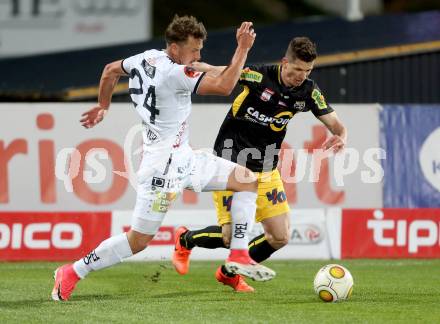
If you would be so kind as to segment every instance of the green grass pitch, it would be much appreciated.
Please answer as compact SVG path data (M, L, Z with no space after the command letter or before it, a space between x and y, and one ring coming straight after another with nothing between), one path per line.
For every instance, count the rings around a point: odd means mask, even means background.
M249 281L257 290L252 294L236 294L228 287L218 284L214 278L214 272L219 262L192 262L189 275L181 276L174 272L170 262L138 262L126 263L92 274L85 280L79 283L70 301L56 303L49 298L53 283L52 274L58 263L39 263L0 262L0 323L41 323L79 323L83 322L118 323L305 323L440 323L440 260L358 260L336 261L348 268L354 277L354 288L352 297L349 301L331 304L321 302L314 293L312 286L314 275L319 268L331 261L296 261L274 261L265 263L277 272L277 277L270 282L260 283Z

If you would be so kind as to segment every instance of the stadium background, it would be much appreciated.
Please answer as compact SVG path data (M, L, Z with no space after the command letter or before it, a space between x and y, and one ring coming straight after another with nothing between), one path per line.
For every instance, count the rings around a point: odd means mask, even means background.
M253 19L258 36L248 62L253 63L277 62L281 58L289 40L294 36L307 35L317 43L320 56L311 77L316 80L348 128L349 140L345 163L339 164L334 157L321 161L321 178L315 182L308 180L313 168L312 153L326 137L325 128L310 115L298 116L292 120L284 146L283 159L288 167L284 171L285 181L298 170L300 149L306 153L306 169L303 181L286 184L286 193L292 208L293 233L288 246L275 254L273 258L324 258L438 258L440 254L440 94L439 90L440 12L436 1L421 1L411 5L404 1L360 1L360 8L327 8L324 1L224 1L221 5L206 1L192 1L184 7L177 1L168 1L165 7L161 1L51 1L18 0L0 2L0 176L0 260L72 260L80 257L109 235L127 230L134 201L133 172L138 164L140 137L135 134L137 119L127 96L127 80L121 80L114 98L116 102L104 123L92 130L83 130L78 123L79 117L96 98L100 73L106 63L152 48L163 48L161 33L174 13L195 15L206 24L209 35L202 54L204 61L214 64L226 64L234 48L234 26L244 19ZM185 192L169 214L153 245L136 259L163 259L171 256L174 229L182 223L197 228L216 221L210 195ZM198 148L210 148L232 98L210 97L194 97L191 144ZM226 252L197 250L194 258L223 258ZM82 154L76 165L69 156L75 148ZM384 179L376 171L379 164ZM99 148L85 156L91 148ZM128 156L131 164L123 164Z

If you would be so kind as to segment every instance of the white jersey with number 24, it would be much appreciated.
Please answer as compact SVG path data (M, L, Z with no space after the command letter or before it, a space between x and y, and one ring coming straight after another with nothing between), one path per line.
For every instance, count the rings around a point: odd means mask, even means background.
M143 137L145 149L172 150L188 143L189 131L188 119L191 112L191 93L196 92L198 85L204 74L195 71L190 67L173 62L166 52L157 50L148 50L142 53L132 56L122 61L122 68L129 76L129 93L144 126Z

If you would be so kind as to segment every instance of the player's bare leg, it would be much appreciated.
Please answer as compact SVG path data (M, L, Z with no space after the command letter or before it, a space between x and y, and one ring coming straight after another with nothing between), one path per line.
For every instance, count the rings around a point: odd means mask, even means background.
M283 213L283 214L266 219L261 222L263 226L265 233L266 238L270 245L277 250L281 248L287 244L289 240L291 228L290 230L290 217L288 213Z
M264 233L252 239L249 245L249 253L252 259L260 263L267 259L276 251L287 245L291 234L290 223L290 218L288 213L284 213L279 215L268 218L261 221L264 229Z

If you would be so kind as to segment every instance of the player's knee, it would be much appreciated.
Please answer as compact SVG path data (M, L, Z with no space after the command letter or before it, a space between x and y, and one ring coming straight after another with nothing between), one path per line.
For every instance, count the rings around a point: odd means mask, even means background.
M279 233L275 235L271 235L268 239L268 243L275 249L279 249L283 247L288 244L289 240L289 236L287 232L285 233Z
M145 249L154 236L148 234L144 234L130 230L127 234L127 238L129 242L130 247L133 253L134 254L135 254Z

